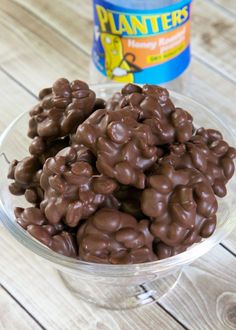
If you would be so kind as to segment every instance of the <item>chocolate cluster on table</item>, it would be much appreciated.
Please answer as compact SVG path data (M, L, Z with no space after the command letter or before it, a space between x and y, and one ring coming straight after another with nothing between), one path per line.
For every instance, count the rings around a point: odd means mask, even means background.
M32 206L25 208L15 207L16 222L35 238L52 250L66 256L89 262L117 264L124 264L149 262L170 257L184 251L193 244L211 236L217 225L217 197L224 197L227 192L226 186L234 173L234 161L236 150L224 141L221 133L212 129L200 128L196 130L193 124L193 118L186 110L176 107L171 100L168 91L164 88L152 85L137 86L131 83L125 86L108 100L99 99L86 83L76 80L70 83L67 79L58 79L51 88L43 89L39 94L39 103L30 112L28 136L32 139L29 149L30 155L19 161L14 160L10 166L8 178L13 180L9 186L11 193L17 195L23 195Z

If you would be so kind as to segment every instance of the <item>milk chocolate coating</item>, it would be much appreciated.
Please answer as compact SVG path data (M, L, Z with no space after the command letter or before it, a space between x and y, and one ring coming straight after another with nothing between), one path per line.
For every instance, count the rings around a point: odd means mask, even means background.
M156 255L158 259L165 259L169 257L174 256L185 251L190 246L186 245L183 245L183 244L176 246L171 246L167 245L162 242L158 240L154 241L153 246L153 250ZM197 240L196 240L196 242L200 242Z
M99 109L103 109L106 108L106 101L104 99L100 98L96 98L93 108L93 111L95 111Z
M145 175L144 171L154 164L158 157L162 156L162 149L156 147L154 135L152 133L149 126L138 122L138 112L127 109L122 109L118 111L110 111L103 109L95 112L82 124L78 128L75 137L75 144L81 144L90 149L97 158L96 163L97 170L101 173L111 178L115 179L123 185L132 185L138 188L143 189L145 185Z
M63 138L51 139L45 139L41 137L37 136L35 137L34 137L29 147L29 150L30 154L35 156L39 158L39 159L42 164L43 165L47 158L54 156L62 149L68 146L70 142L69 136Z
M152 85L144 85L143 88L128 83L122 90L123 97L120 101L118 106L116 106L116 111L120 108L130 111L135 109L139 114L139 122L142 122L148 125L155 137L155 145L161 145L169 143L179 142L183 143L191 139L194 130L192 122L193 120L192 116L186 111L175 107L169 97L168 91L164 88Z
M110 99L108 99L107 103L106 101L106 105L105 108L109 111L113 111L117 109L118 109L119 104L123 98L123 95L119 92L116 93L114 93Z
M19 207L15 209L16 222L46 246L63 255L91 262L118 264L140 263L153 261L170 257L182 252L192 245L212 235L216 226L217 201L215 195L222 197L226 195L226 185L234 173L234 161L236 150L225 142L219 131L201 128L195 131L192 116L186 111L180 108L176 108L170 99L168 91L162 87L151 85L138 86L133 84L128 84L108 100L98 99L85 82L77 80L70 83L67 79L58 79L51 88L43 89L39 94L40 103L30 112L29 135L32 139L29 149L29 156L20 161L14 160L9 169L8 177L13 180L9 187L10 191L17 195L24 194L26 199L35 206L23 209Z
M79 80L72 81L71 84L66 78L61 78L56 81L51 88L47 88L40 91L39 96L40 102L30 112L30 117L28 135L31 138L38 136L46 138L56 138L65 136L74 132L79 124L92 113L95 103L95 93L91 91L86 83Z
M116 199L120 202L119 209L124 212L129 214L140 220L145 218L145 216L142 212L140 206L140 200L142 192L142 190L129 186L120 186L118 190L116 190L113 194Z
M169 147L169 154L164 157L161 161L163 163L169 163L174 165L176 169L195 168L199 170L208 180L215 194L220 197L224 197L227 193L226 186L227 183L234 174L235 168L233 160L236 156L236 150L228 145L223 139L222 134L218 131L209 129L199 128L190 141L185 144L174 144Z
M12 194L17 195L22 195L24 194L27 201L34 204L39 204L43 199L43 192L42 188L39 183L43 165L47 158L53 156L58 153L58 151L67 146L69 142L68 138L52 140L53 141L44 141L44 143L40 137L35 137L29 149L30 152L33 156L26 157L20 161L15 160L11 163L8 174L8 178L15 180L9 185L9 189Z
M12 194L19 195L24 194L27 201L34 204L38 204L43 198L42 190L39 184L39 179L42 167L47 158L54 156L62 149L66 147L70 144L69 134L73 134L80 123L89 116L91 112L97 109L104 108L106 104L104 100L99 98L95 99L95 93L91 91L86 83L79 80L75 80L70 83L67 79L61 78L56 81L51 88L45 88L39 92L39 98L40 102L30 111L30 118L29 123L28 136L33 139L29 147L29 152L33 157L27 157L20 161L15 160L12 162L8 177L15 180L9 187ZM20 175L25 177L21 181L17 179Z
M14 212L16 217L17 222L25 229L30 225L36 225L41 226L47 223L47 220L44 215L39 208L35 207L29 207L24 209L19 207L17 207Z
M43 198L43 192L39 184L39 179L41 174L41 170L42 166L38 158L34 156L28 156L20 161L14 160L10 165L8 174L8 178L15 180L9 186L10 192L15 195L25 195L26 200L32 203L40 202Z
M152 221L150 229L154 237L170 247L181 245L191 246L200 237L209 237L214 231L216 223L217 202L213 191L210 185L203 175L198 170L190 168L176 170L172 165L165 164L156 168L154 174L148 177L148 187L142 192L141 201L141 208L144 214L150 217Z
M76 241L72 234L64 230L64 224L60 223L53 225L48 224L48 222L46 218L39 208L33 207L24 209L20 208L16 208L15 211L16 221L25 229L35 238L45 245L50 248L54 251L69 257L77 257L77 246Z
M157 259L152 250L153 237L149 230L149 220L142 220L139 222L132 216L116 210L110 209L101 209L94 214L82 225L78 231L77 238L79 249L79 255L82 260L92 262L119 264L141 263L155 260Z
M98 207L105 201L106 197L113 193L117 186L116 182L112 179L96 173L91 163L93 158L90 152L84 147L79 148L67 147L59 152L55 157L49 158L45 162L40 180L40 184L44 192L44 199L40 205L41 209L45 214L50 224L56 224L63 220L69 227L76 227L81 219L85 219L95 212Z
M74 259L77 255L77 248L76 241L72 234L66 231L60 231L58 234L55 226L49 225L42 225L44 226L36 225L28 225L27 230L32 236L51 249L56 252L69 257L74 257Z

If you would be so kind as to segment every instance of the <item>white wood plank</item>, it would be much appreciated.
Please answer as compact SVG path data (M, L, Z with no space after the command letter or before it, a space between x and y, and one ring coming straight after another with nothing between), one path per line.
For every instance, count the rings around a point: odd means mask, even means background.
M231 251L233 252L236 257L236 230L234 230L222 243ZM235 220L236 222L236 219Z
M0 83L1 81L0 96L1 102L0 109L1 113L0 118L0 135L5 127L16 117L22 112L26 111L28 109L30 110L36 102L36 99L26 91L14 82L2 72L0 70Z
M47 22L47 25L60 32L60 34L78 46L86 52L90 52L92 42L93 30L93 23L92 19L93 15L92 8L92 4L91 0L85 1L73 1L57 0L57 6L53 1L41 0L36 2L33 0L16 0L15 2L23 7L40 19Z
M229 12L230 12L235 15L236 15L236 4L235 0L209 0L214 4L220 5L223 9L224 9Z
M203 0L197 0L193 2L192 29L192 51L197 57L210 66L217 70L230 79L235 82L236 80L236 50L235 46L236 42L236 28L235 19L210 2Z
M93 32L93 19L92 0L78 2L77 0L68 1L62 0L57 0L58 4L56 7L52 2L45 0L41 0L36 2L33 0L16 0L17 3L31 12L36 16L53 28L58 31L68 39L89 54L91 49L92 44Z
M236 329L236 279L235 275L236 263L236 259L226 251L218 246L209 253L197 261L191 266L187 267L179 283L171 293L161 300L162 304L190 329L199 330L205 329L210 330L230 330Z
M45 23L41 22L28 12L23 10L13 2L5 0L0 0L0 7L1 44L0 53L0 66L7 70L13 76L17 79L23 82L28 82L24 85L35 93L41 88L48 85L59 77L64 76L73 79L80 77L84 80L87 76L89 61L88 56L80 56L82 51L78 51L76 47L48 27Z
M14 300L0 285L0 329L3 330L37 330L41 329L41 328Z

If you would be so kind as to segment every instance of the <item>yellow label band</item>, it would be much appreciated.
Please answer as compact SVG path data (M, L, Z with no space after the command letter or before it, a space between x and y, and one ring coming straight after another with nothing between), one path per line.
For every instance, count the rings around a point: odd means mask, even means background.
M121 35L125 33L129 36L130 35L136 35L140 34L145 35L151 35L157 33L161 31L166 31L174 28L184 23L189 17L189 13L188 6L184 6L182 9L178 9L174 11L160 14L150 15L138 15L126 14L120 13L105 9L102 5L96 5L96 10L101 32Z
M172 58L177 54L183 50L186 46L187 45L183 42L174 48L168 50L168 51L155 55L148 56L147 60L149 62L147 63L154 64L159 63L170 58Z

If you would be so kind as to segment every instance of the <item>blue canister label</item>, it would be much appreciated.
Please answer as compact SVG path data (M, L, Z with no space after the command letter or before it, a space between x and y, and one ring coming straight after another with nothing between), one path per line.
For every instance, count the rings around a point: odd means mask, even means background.
M94 42L92 55L94 63L100 72L112 80L119 82L151 83L158 84L170 81L178 77L187 67L190 61L190 22L191 0L185 0L171 6L160 9L152 10L139 10L122 8L102 0L94 0Z

